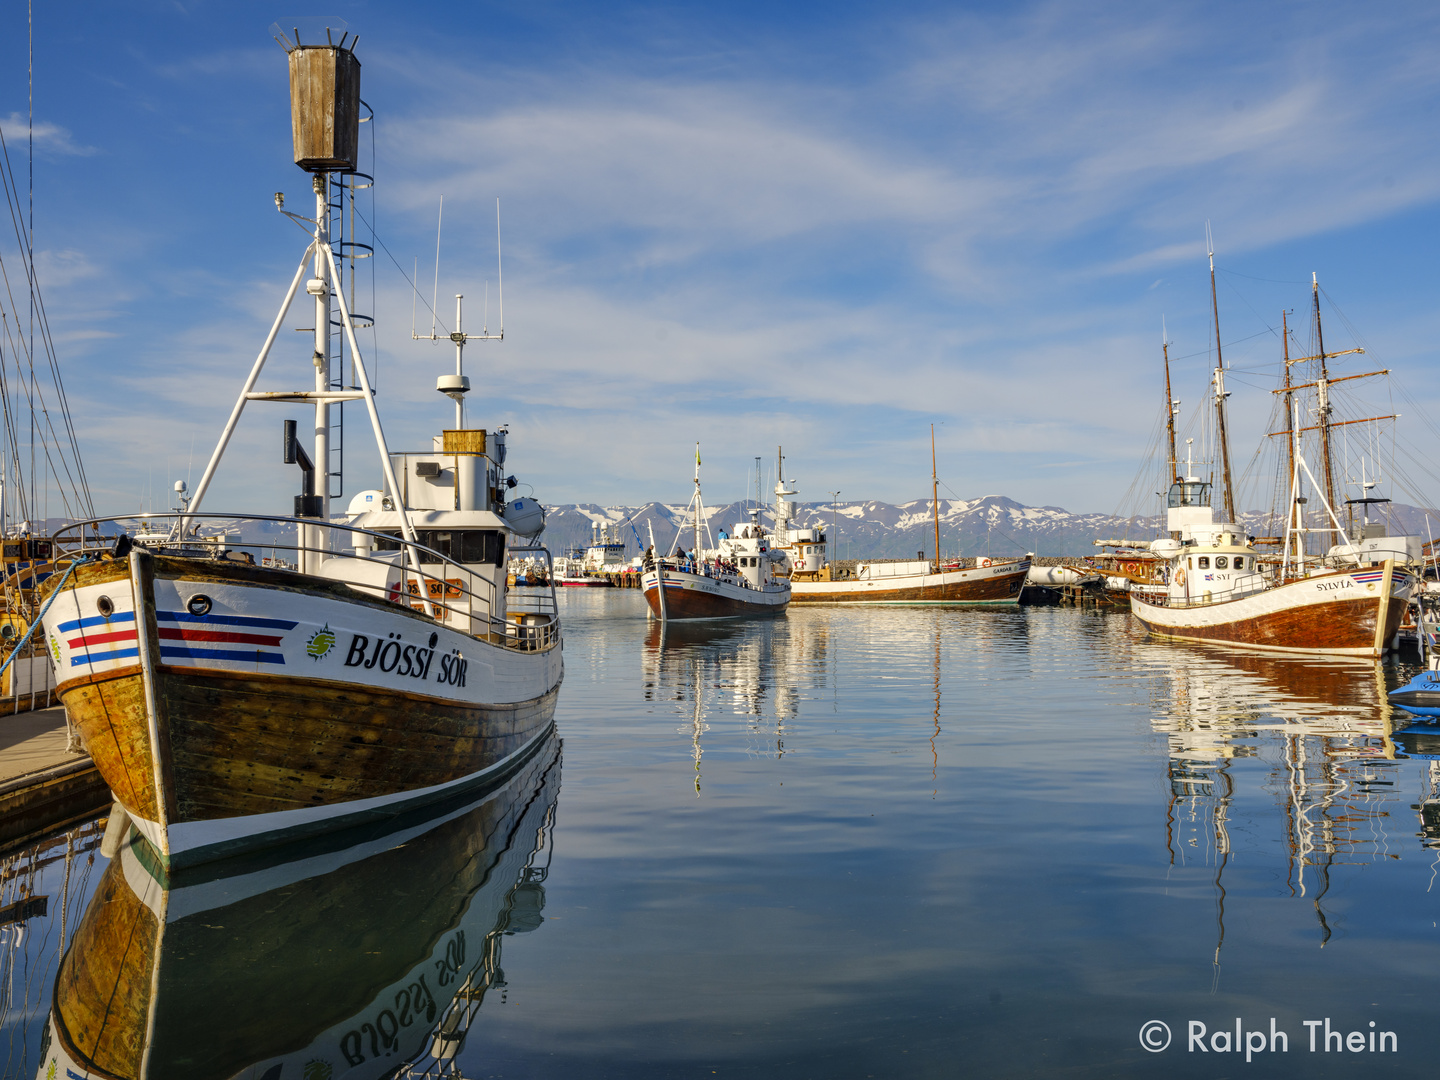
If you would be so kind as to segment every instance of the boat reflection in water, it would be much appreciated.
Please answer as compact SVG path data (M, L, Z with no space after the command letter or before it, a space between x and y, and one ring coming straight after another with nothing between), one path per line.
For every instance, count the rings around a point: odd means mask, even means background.
M453 1074L453 1061L487 990L504 985L499 962L502 936L539 927L560 776L560 743L553 735L507 783L482 799L342 850L315 851L285 863L219 877L174 879L167 887L147 870L143 842L126 843L109 866L60 966L39 1077L320 1080L406 1075Z
M674 703L684 722L677 733L691 740L696 794L701 792L702 743L713 715L722 714L737 717L746 727L746 754L753 756L780 758L787 752L786 740L806 690L824 686L831 630L826 619L782 621L650 623L642 654L642 693L645 701Z
M1324 940L1331 936L1323 904L1333 867L1399 858L1386 828L1396 810L1397 750L1384 670L1378 662L1246 654L1213 646L1138 644L1135 657L1166 676L1155 696L1152 728L1167 737L1169 797L1165 821L1171 864L1213 866L1217 905L1217 968L1224 930L1224 872L1231 850L1228 815L1242 777L1254 776L1253 770L1236 771L1242 759L1258 759L1265 776L1261 790L1274 794L1285 825L1284 836L1255 838L1264 846L1279 841L1285 846L1289 894L1313 902Z

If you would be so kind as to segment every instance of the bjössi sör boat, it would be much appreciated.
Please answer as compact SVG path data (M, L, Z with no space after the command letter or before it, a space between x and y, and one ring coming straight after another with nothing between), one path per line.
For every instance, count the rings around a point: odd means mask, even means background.
M68 551L92 557L48 583L55 594L45 625L61 698L116 801L168 870L320 833L501 782L537 749L550 730L563 667L553 589L505 589L506 558L518 549L549 556L526 541L543 529L543 514L528 498L506 502L506 435L464 426L465 375L443 376L439 388L456 400L456 422L427 452L390 454L355 335L356 318L346 301L341 260L359 246L332 233L357 184L359 62L341 45L288 44L296 163L314 175L315 218L284 212L312 235L284 300L189 506L174 517L167 539L100 550L100 530L78 530ZM247 401L306 403L315 407L314 463L287 431L286 459L299 464L307 477L293 517L257 519L249 527L224 514L225 529L240 529L241 544L202 543L203 527L222 515L200 514L199 507ZM364 402L380 454L385 486L354 498L348 521L331 520L332 409L346 401ZM255 385L302 281L313 302L313 390L256 391ZM253 558L244 529L295 529L295 562ZM456 325L457 369L467 338ZM347 352L356 385L345 384Z

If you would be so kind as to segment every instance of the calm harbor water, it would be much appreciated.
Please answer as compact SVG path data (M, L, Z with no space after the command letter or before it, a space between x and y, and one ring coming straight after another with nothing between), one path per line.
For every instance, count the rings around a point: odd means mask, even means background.
M149 895L133 858L107 865L92 829L7 858L0 906L44 894L46 912L0 927L0 1059L6 1077L46 1076L51 1006L123 1075L318 1079L386 1075L492 1077L1431 1076L1440 1039L1431 1020L1440 958L1440 810L1427 826L1426 802L1440 794L1431 735L1383 699L1409 668L1253 656L1145 640L1127 616L1076 610L800 609L772 622L673 625L662 641L636 592L568 589L563 599L567 673L557 718L560 738L498 795L407 831L225 880ZM1168 1049L1145 1050L1140 1029L1158 1020L1171 1030Z

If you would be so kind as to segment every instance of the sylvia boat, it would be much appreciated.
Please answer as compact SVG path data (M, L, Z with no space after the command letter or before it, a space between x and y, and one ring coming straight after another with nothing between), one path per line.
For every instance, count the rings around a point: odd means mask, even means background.
M1148 631L1159 636L1211 641L1253 649L1377 658L1395 646L1399 628L1417 579L1410 567L1419 554L1419 537L1386 537L1384 528L1366 523L1350 541L1337 516L1331 457L1328 360L1341 353L1324 353L1317 283L1314 288L1316 337L1322 342L1318 356L1290 359L1286 324L1282 415L1290 429L1274 433L1287 437L1289 500L1283 557L1262 557L1235 517L1226 428L1223 354L1218 353L1213 379L1216 425L1224 486L1224 518L1218 521L1210 504L1211 485L1194 474L1194 461L1187 461L1184 476L1178 474L1172 421L1170 428L1169 472L1174 478L1167 497L1167 537L1153 541L1150 550L1166 562L1165 589L1130 593L1131 611ZM1324 483L1317 482L1305 460L1300 437L1305 430L1296 391L1315 386ZM1341 542L1331 545L1323 559L1305 554L1305 536L1335 534ZM1291 385L1290 365L1306 361L1318 364L1314 384ZM1318 527L1307 527L1304 511L1310 497L1303 494L1305 479L1324 513ZM1365 497L1349 501L1366 505L1388 501L1370 498L1367 484ZM1166 355L1167 411L1173 415ZM1214 264L1211 254L1212 306L1214 302Z

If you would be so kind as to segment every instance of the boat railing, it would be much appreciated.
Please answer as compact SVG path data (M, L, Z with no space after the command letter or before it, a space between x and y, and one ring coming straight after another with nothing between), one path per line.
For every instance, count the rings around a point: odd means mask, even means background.
M371 530L340 522L282 516L217 514L186 511L166 514L150 513L88 519L65 526L55 532L56 562L80 555L96 555L112 550L122 535L157 554L259 566L292 574L311 561L323 567L323 560L352 559L359 563L394 566L399 581L388 570L369 582L343 575L311 574L317 579L345 585L388 602L405 605L441 623L518 651L543 651L559 641L559 617L549 550L534 544L508 548L506 552L544 559L546 585L506 588L503 560L494 580L438 550L416 542L397 540L392 532ZM277 536L254 540L237 531L250 522L297 527L293 541ZM129 526L169 521L179 525L184 518L184 533L177 527L162 535L147 527L138 540ZM209 522L215 533L203 533L199 522ZM319 544L304 540L318 535Z
M737 569L723 569L708 561L697 563L693 560L664 557L658 561L665 570L703 577L739 587L764 592L763 588L755 586ZM645 564L643 568L646 572L654 569L654 562Z

